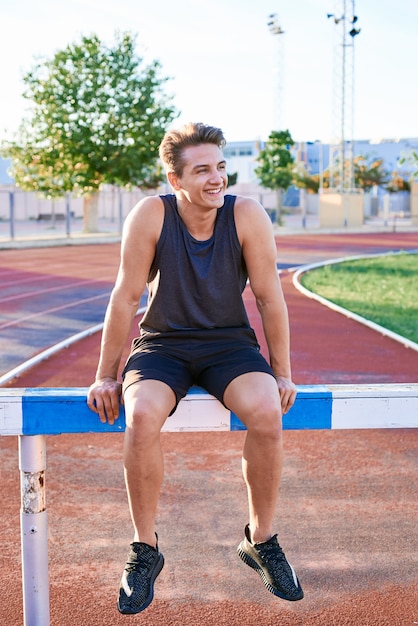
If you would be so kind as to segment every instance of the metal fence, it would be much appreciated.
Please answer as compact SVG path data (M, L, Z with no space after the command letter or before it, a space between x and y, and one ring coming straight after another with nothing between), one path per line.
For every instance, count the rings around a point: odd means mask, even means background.
M50 235L69 236L83 232L83 198L68 194L63 198L43 198L35 193L22 191L13 187L3 187L0 191L0 238L13 240L20 237ZM146 195L141 190L137 189L130 191L107 185L98 195L98 231L117 234L121 232L123 222L129 212L138 201Z
M4 242L12 242L17 239L24 238L60 237L67 238L85 233L83 215L83 198L68 194L65 198L46 199L33 192L25 192L13 186L2 186L0 190L0 240ZM105 186L98 195L98 209L97 232L118 236L122 231L122 225L127 215L137 202L147 195L154 194L155 190L145 193L139 189L127 190L112 186ZM410 219L411 213L411 194L407 193L387 194L364 194L363 205L365 223L379 219L385 223L394 222L395 226ZM315 194L306 194L303 189L298 191L297 200L289 204L284 202L284 220L286 226L301 228L318 227L319 197ZM276 193L249 185L237 184L229 189L229 193L235 193L254 198L261 202L275 223L277 200ZM166 183L156 193L167 193L169 189Z

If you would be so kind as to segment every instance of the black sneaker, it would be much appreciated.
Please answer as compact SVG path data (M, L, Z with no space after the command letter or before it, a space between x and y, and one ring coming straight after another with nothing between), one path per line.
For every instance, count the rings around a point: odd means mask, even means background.
M164 564L164 560L163 555L159 552L158 547L154 548L144 543L134 542L130 544L130 551L128 555L128 559L122 576L117 607L120 613L125 614L136 614L146 609L153 599L154 591L153 587L155 580L162 569Z
M283 551L277 541L277 534L265 542L255 544L251 543L249 526L247 525L245 529L245 538L238 547L237 551L240 558L260 575L266 588L275 595L283 599L291 601L301 600L304 595L295 572L292 567L288 562Z

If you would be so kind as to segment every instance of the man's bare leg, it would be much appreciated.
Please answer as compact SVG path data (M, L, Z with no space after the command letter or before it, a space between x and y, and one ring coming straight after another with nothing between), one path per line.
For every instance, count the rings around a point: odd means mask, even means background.
M304 594L294 570L287 560L272 528L275 514L282 468L281 406L280 397L276 381L271 375L260 373L249 373L236 378L227 388L224 395L224 402L247 425L247 432L243 454L243 473L247 485L250 521L245 530L245 539L239 544L237 552L240 558L260 575L264 584L271 593L283 599L293 601L302 599Z
M124 395L126 419L126 427L124 443L124 458L125 478L131 517L134 528L134 540L156 547L155 520L157 508L164 471L164 464L160 441L160 432L164 423L175 404L175 394L165 383L153 380L146 380L129 386Z
M249 523L252 542L263 542L269 539L272 535L282 469L283 452L282 448L280 399L276 381L270 374L252 372L238 377L228 385L224 395L224 401L227 407L234 412L245 425L247 429L242 461L243 473L247 488L249 509Z

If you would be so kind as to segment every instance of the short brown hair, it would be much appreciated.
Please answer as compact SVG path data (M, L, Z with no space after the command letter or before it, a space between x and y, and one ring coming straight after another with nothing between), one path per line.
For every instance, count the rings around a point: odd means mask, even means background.
M190 146L196 146L207 143L215 144L220 148L224 147L226 143L222 130L219 128L199 123L190 122L177 130L171 130L166 133L159 147L159 154L166 171L172 171L178 176L182 175L184 167L183 153L184 149Z

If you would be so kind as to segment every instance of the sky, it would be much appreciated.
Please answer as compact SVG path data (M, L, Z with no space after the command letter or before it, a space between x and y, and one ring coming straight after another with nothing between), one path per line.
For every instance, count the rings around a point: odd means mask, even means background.
M158 59L162 66L162 75L170 78L165 87L180 115L173 125L177 126L188 121L200 121L221 127L228 141L265 140L273 129L288 129L295 141L331 141L335 134L336 97L342 97L334 79L334 64L339 43L338 28L328 13L338 14L345 0L65 0L0 0L0 139L8 137L17 129L28 105L22 97L23 87L22 77L38 57L51 58L55 52L80 39L84 35L96 34L106 43L113 43L115 31L129 31L137 35L138 51L145 63ZM355 0L356 27L362 30L354 39L354 138L373 140L418 137L418 0ZM268 27L268 16L274 12L284 35L272 35ZM353 1L346 0L346 15L351 16Z

